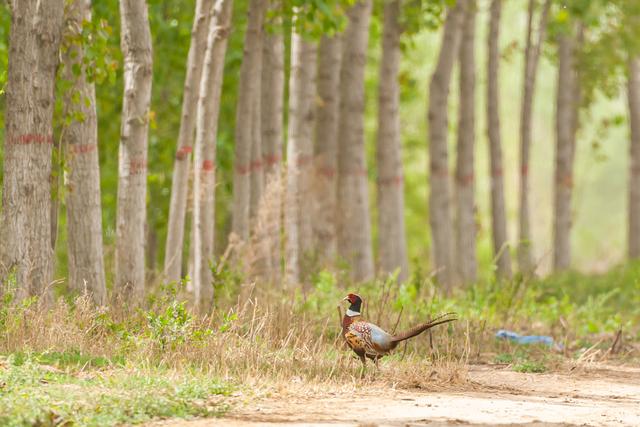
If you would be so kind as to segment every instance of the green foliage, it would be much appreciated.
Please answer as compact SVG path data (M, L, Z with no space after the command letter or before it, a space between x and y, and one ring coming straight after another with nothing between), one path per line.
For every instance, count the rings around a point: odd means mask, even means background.
M527 361L520 363L516 364L512 369L517 372L528 373L544 373L547 369L543 363L534 361Z
M188 313L185 307L186 301L179 302L177 301L172 301L163 312L159 313L152 311L147 312L146 316L150 333L150 337L160 345L161 349L165 349L166 346L173 346L184 343L191 335L191 328L193 320L192 316Z
M345 13L348 8L355 3L355 0L282 0L282 9L278 10L271 10L267 17L268 21L273 21L273 18L279 14L284 14L284 22L291 22L295 31L311 39L317 40L323 35L332 35L342 31L346 23L346 18Z
M549 370L549 366L554 363L554 359L560 358L552 354L543 346L527 346L525 347L517 347L511 351L503 352L496 355L493 360L493 363L510 365L510 367L513 371L525 373L543 373Z
M445 18L447 9L455 6L456 0L408 0L403 2L402 6L401 23L404 33L410 36L416 34L425 29L433 31L441 27Z
M185 284L181 282L179 283L171 283L164 286L160 302L155 304L156 308L146 311L145 316L150 339L159 346L162 351L168 348L174 349L178 346L190 341L195 341L200 340L214 333L212 330L206 327L200 328L195 325L193 315L187 310L186 305L187 301L178 299L177 295L178 291Z
M90 364L81 365L79 370L61 370L45 364L49 361L67 360L66 368L81 361L84 356L74 355L46 355L30 354L9 357L6 361L0 360L0 382L2 389L0 396L0 424L7 427L30 426L59 426L66 425L89 426L107 426L142 423L160 417L177 417L182 418L219 416L226 410L227 406L211 399L217 395L228 395L230 388L216 379L195 373L176 373L155 369L136 371L120 368L115 368L109 371L92 371ZM109 363L101 360L95 368L105 368Z

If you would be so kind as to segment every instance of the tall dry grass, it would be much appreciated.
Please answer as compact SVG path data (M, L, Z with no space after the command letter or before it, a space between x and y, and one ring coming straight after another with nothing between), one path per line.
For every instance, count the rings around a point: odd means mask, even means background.
M400 387L436 388L463 384L466 379L466 362L471 352L468 335L461 323L451 329L443 328L420 336L382 362L379 372L371 363L362 379L360 362L343 342L335 309L325 315L304 307L304 301L298 296L290 298L254 290L254 295L226 310L218 310L208 317L189 313L172 331L178 331L165 342L159 340L149 317L168 313L168 319L181 317L174 309L177 301L157 303L154 309L132 311L93 307L88 296L80 296L70 304L61 298L52 306L47 307L36 302L30 305L4 307L2 318L5 332L0 337L0 353L76 351L86 355L105 357L114 360L124 360L126 368L141 369L147 366L159 366L174 370L200 370L220 379L251 387L283 390L310 387L358 387L364 384L390 385Z

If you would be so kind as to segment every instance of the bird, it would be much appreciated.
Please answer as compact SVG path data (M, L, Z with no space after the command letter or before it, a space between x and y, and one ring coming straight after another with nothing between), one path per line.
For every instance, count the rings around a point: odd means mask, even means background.
M343 316L342 323L342 334L347 344L361 360L364 370L367 358L372 359L378 368L378 360L389 353L401 342L416 336L427 330L435 326L457 320L456 313L446 313L435 318L427 322L419 324L403 332L396 334L390 334L378 326L362 319L361 311L363 300L359 295L350 292L341 302L347 301L351 304Z

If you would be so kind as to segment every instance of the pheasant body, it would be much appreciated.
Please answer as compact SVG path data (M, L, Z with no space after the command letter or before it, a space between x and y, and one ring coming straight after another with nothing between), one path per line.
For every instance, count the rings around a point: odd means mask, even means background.
M343 336L348 345L358 356L364 365L366 357L376 362L380 358L389 353L401 342L417 335L435 326L456 320L456 317L448 317L454 313L449 313L435 318L428 322L416 326L408 330L396 335L390 334L375 324L362 320L360 311L362 300L358 295L350 294L344 299L349 301L351 305L344 316L342 322Z

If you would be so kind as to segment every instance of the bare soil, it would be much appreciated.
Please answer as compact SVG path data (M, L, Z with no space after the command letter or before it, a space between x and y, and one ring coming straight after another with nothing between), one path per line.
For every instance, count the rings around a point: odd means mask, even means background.
M615 426L640 426L640 367L597 366L568 369L558 373L544 374L516 373L505 367L487 366L470 366L467 381L462 385L455 385L443 390L399 389L391 385L384 387L374 382L340 390L306 390L276 392L264 397L238 396L232 410L224 418L189 421L165 421L154 425L176 427L198 427L219 426L248 427L281 424L292 426L326 425L337 426L423 426L502 425Z

